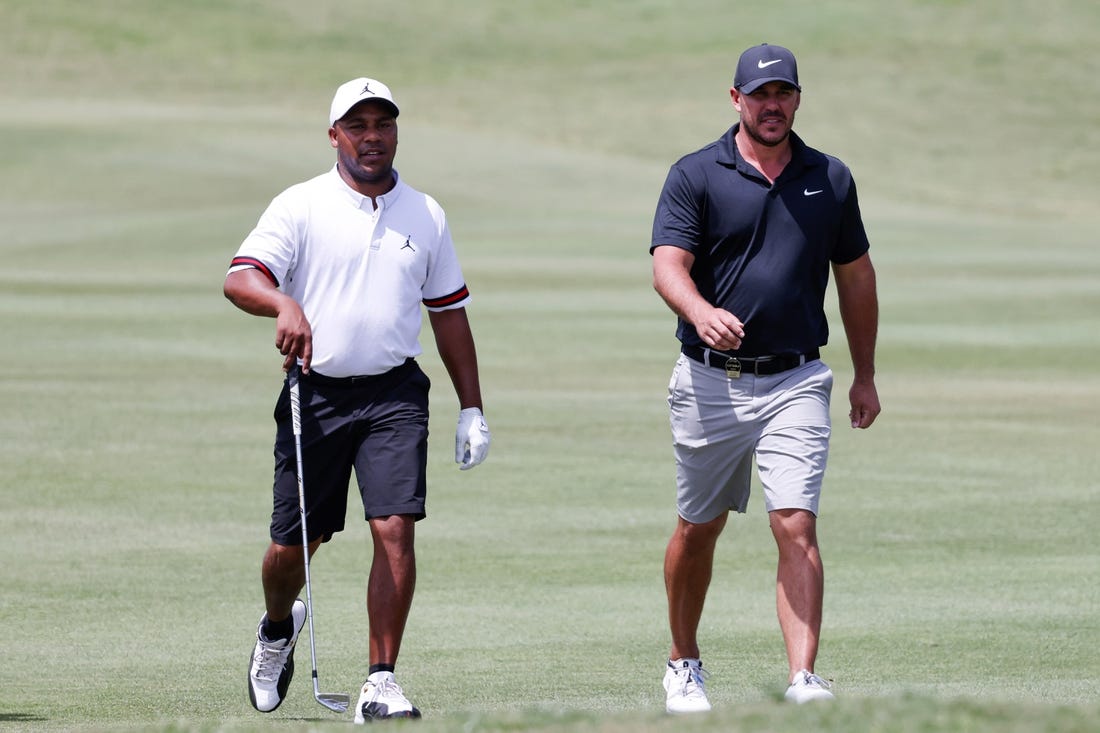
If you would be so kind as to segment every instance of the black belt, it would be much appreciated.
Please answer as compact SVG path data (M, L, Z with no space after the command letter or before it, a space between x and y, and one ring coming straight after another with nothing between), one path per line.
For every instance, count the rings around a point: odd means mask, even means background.
M777 374L789 370L820 358L819 350L815 349L805 354L787 354L749 358L736 356L727 353L691 346L684 345L681 350L683 354L694 360L711 367L723 369L730 378L739 378L744 372L758 376L765 376Z
M301 373L299 377L302 381L324 386L349 388L371 386L379 383L406 369L416 361L412 358L408 358L404 363L385 372L373 375L360 375L344 377L332 377L321 374L314 370L307 373Z

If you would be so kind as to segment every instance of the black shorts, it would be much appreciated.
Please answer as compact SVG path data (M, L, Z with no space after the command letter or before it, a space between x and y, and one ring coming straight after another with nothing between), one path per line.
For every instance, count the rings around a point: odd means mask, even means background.
M307 528L310 542L320 537L325 542L344 527L350 476L354 467L366 519L394 515L411 515L419 520L425 516L429 378L411 358L402 365L378 376L335 379L316 374L302 375L300 381L303 477ZM275 445L274 498L270 532L273 543L289 546L302 545L295 448L288 386L285 382L274 411L277 429Z

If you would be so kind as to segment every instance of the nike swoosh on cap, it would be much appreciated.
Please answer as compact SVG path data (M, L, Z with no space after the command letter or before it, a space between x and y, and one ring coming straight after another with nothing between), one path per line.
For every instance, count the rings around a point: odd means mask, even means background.
M780 63L783 59L778 59L769 61L758 60L758 68L763 69L773 64Z
M808 189L804 189L803 194L807 197L822 193L823 189L811 191Z

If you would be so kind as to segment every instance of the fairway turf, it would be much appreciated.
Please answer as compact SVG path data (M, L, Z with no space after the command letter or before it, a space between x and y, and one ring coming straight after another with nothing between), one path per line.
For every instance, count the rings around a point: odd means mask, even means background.
M272 322L240 314L220 294L228 260L273 195L333 164L324 124L333 89L363 73L387 81L402 107L398 170L446 207L470 288L492 449L485 465L460 473L450 459L457 403L429 337L422 363L434 380L428 519L418 526L419 585L398 670L400 683L425 717L417 729L507 731L1090 731L1099 717L1100 557L1097 547L1100 375L1100 212L1100 71L1094 49L1100 11L1093 2L924 2L737 5L721 2L415 3L351 7L332 1L204 4L128 1L108 5L44 0L0 5L0 59L8 73L0 92L0 310L9 363L0 381L5 569L0 605L0 730L339 730L349 722L314 703L304 655L285 704L265 717L249 707L244 675L262 605L258 573L270 511L271 412L281 376ZM804 95L795 128L807 142L852 165L878 269L882 314L878 366L884 413L869 432L845 427L850 369L832 294L835 439L819 525L828 581L819 673L835 682L837 705L797 708L779 703L786 663L774 611L774 549L758 494L724 534L700 634L715 714L687 720L665 718L660 682L668 646L661 562L674 521L673 468L664 392L675 355L674 318L651 289L647 249L653 208L669 164L720 135L733 121L727 91L738 52L757 41L787 44L798 55ZM364 584L370 538L355 508L344 531L311 565L322 686L354 695L366 672Z

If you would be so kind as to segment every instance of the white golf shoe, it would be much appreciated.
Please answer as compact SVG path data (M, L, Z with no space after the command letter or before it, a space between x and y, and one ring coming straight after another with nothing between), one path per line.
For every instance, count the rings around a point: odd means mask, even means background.
M393 672L376 672L368 677L362 688L355 710L354 724L362 724L374 720L398 718L420 718L422 713L405 697L402 688L396 683Z
M259 712L270 712L276 709L284 699L294 671L293 652L299 634L306 621L306 604L298 598L292 606L293 633L290 639L268 640L262 635L262 629L267 616L265 612L257 629L257 641L250 660L249 683L249 696L252 704Z
M830 690L831 684L819 676L806 670L802 670L797 673L787 689L784 696L786 700L800 704L813 701L836 699Z
M666 711L673 714L706 712L712 709L706 694L704 681L707 674L698 659L681 659L676 661L669 660L663 682L666 693Z

